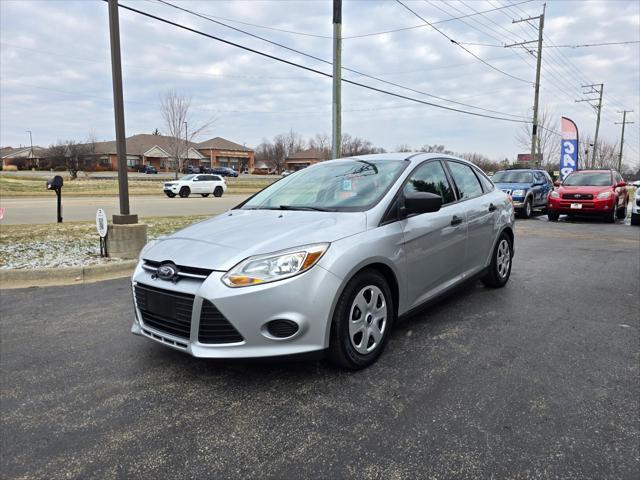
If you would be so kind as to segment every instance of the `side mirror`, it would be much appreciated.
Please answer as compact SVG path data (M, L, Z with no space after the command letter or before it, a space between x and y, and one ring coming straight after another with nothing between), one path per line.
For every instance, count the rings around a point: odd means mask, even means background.
M425 192L414 192L406 194L405 193L403 214L405 215L427 213L439 211L442 205L442 197L433 193Z
M621 181L616 184L616 188L624 187L626 186L626 182L622 181Z
M560 181L556 180L555 182L554 180L554 185L555 187L559 187L561 185Z

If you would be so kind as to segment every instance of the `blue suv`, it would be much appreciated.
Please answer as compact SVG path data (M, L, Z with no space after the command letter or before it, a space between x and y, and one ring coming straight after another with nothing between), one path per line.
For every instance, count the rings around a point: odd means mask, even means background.
M513 169L496 172L491 179L496 186L512 197L514 206L518 215L524 218L530 218L533 208L546 208L548 194L553 190L553 183L551 178L546 171L539 169Z

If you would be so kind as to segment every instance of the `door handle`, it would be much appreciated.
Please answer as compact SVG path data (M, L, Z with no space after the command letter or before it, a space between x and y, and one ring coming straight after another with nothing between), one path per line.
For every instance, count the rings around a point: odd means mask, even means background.
M459 217L455 215L452 218L451 222L451 226L455 226L461 224L463 220Z
M492 212L496 210L498 208L492 203L491 203L488 210L490 211L488 212Z

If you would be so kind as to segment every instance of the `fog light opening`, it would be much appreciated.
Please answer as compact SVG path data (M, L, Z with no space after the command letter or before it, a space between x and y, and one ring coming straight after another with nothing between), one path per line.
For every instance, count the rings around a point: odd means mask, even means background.
M282 319L273 320L266 323L266 330L269 335L275 338L282 339L291 337L297 333L299 329L299 325L295 322L290 320Z

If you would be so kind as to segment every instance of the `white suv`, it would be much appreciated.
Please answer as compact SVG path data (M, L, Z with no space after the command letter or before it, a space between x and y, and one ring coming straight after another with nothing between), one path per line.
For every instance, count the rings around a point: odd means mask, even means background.
M187 198L191 194L199 194L203 197L207 197L211 194L216 197L221 197L227 188L226 181L221 177L217 175L205 174L191 174L183 177L173 182L168 182L163 184L163 191L169 198L173 198L177 195L183 198Z

